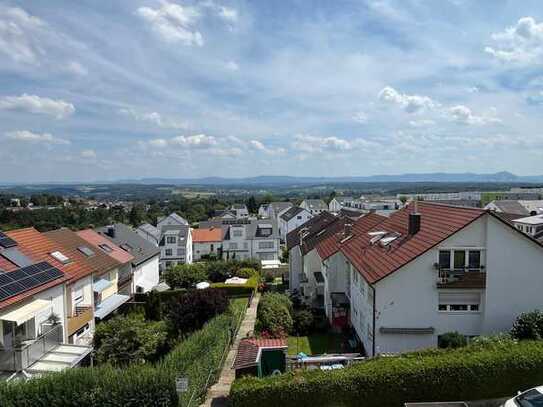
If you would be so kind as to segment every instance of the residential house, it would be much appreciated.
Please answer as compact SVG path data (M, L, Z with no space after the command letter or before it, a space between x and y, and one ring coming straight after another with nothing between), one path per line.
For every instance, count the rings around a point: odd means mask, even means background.
M77 263L64 261L57 245L42 234L31 227L0 234L0 341L2 345L0 353L0 370L6 372L15 372L12 377L16 376L18 372L23 372L27 376L35 373L39 374L77 366L93 349L89 346L71 345L67 343L73 324L71 310L65 300L66 285L74 274L85 273L84 269Z
M543 215L536 215L532 216L512 219L512 222L517 229L531 236L536 239L543 240Z
M508 213L523 216L529 216L530 212L517 200L495 200L487 204L484 209L492 210L492 211Z
M249 212L247 206L244 204L236 204L238 203L231 205L230 211L235 213L235 217L238 219L242 219L250 217L249 216Z
M307 253L310 246L307 245L307 241L315 242L323 234L327 227L339 218L327 211L315 216L302 225L287 234L286 244L289 255L289 291L293 294L299 294L304 295L304 289L303 285L307 284L308 279L307 274L310 272L304 272L304 261L303 257Z
M281 238L282 242L286 242L286 237L288 233L302 225L314 216L308 211L300 207L296 207L292 206L292 207L282 211L278 218L279 231Z
M312 215L316 215L328 210L328 207L324 201L320 199L305 199L300 205L300 207L309 211Z
M200 222L200 226L204 228L223 228L222 256L224 260L239 259L279 260L280 238L277 223L270 219L257 220L241 219L229 220Z
M343 282L329 291L344 288L349 310L349 320L368 355L381 353L400 352L436 346L441 335L454 330L468 337L508 331L520 313L540 308L543 304L540 294L542 279L540 270L543 259L543 248L538 241L520 231L493 212L477 209L420 202L411 204L371 227L368 231L355 234L340 244L338 258L329 257L325 266L327 278L334 273Z
M328 206L329 207L329 211L333 213L337 213L343 208L348 207L350 203L354 200L354 198L350 196L335 196L330 202Z
M284 202L278 201L276 202L271 202L268 206L268 213L266 217L270 219L274 219L277 223L280 215L286 210L294 206L291 202Z
M159 267L160 249L142 237L132 228L122 223L119 223L96 229L99 233L133 256L132 264L132 282L131 293L143 293L148 292L159 283Z
M92 271L92 275L90 279L91 285L91 303L94 309L94 318L98 320L102 320L110 315L130 299L129 295L118 294L119 267L121 263L111 256L107 254L107 250L97 247L92 243L86 240L77 233L67 229L60 229L44 233L46 236L57 243L62 246L68 257L76 259L81 262L85 263ZM72 300L76 304L89 304L88 293L88 286L87 281L74 285L71 295Z
M192 263L192 238L191 229L186 220L175 213L166 216L157 218L157 227L149 224L144 224L135 229L139 235L159 247L161 251L160 255L159 266L161 272L170 267L180 264L188 264Z
M263 204L259 206L258 213L258 217L261 218L267 218L269 217L268 212L269 204Z
M236 219L237 217L236 211L230 209L226 209L224 210L215 210L213 216L213 218L218 219Z
M193 261L198 261L211 255L217 256L218 258L222 258L222 246L224 231L221 227L211 227L209 228L200 228L192 230L193 254Z

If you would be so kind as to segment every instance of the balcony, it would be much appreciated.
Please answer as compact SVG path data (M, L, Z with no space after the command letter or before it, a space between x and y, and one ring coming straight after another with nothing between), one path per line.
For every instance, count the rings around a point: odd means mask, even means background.
M486 272L483 272L482 269L471 269L467 270L461 269L460 270L440 269L438 272L437 288L446 289L486 289Z
M68 345L62 343L62 325L59 324L47 327L49 330L36 338L32 340L25 341L17 345L10 349L0 351L0 371L13 372L41 373L58 371L75 366L86 356L91 352L92 348L85 346Z
M67 326L68 336L70 336L74 333L80 329L93 319L93 310L91 306L78 306L73 316L67 318Z

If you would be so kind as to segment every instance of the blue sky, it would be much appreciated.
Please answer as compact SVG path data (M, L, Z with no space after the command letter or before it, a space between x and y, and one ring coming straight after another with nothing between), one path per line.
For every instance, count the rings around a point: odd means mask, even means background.
M279 1L243 0L12 1L4 0L0 6L0 182L115 180L124 178L276 175L323 176L390 174L409 172L492 172L506 170L521 175L543 173L543 9L539 1L397 0L335 1L283 0Z

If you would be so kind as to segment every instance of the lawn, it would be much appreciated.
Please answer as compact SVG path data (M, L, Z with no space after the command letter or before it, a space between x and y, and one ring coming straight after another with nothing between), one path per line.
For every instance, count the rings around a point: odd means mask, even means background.
M327 353L339 353L349 351L341 344L345 344L345 338L341 334L329 333L320 333L307 336L303 336L297 337L293 336L289 336L288 341L288 355L295 355L300 352L303 352L308 355L317 355Z

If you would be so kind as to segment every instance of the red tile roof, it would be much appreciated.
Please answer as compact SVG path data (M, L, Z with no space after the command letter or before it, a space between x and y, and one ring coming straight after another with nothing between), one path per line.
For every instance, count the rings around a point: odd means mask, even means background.
M374 283L391 274L474 221L487 213L483 209L450 206L423 202L418 202L418 212L421 216L421 227L419 232L412 236L408 236L408 222L409 214L414 212L413 203L393 214L382 222L373 227L370 231L385 231L389 233L399 233L400 237L385 247L378 244L370 244L371 237L366 233L358 235L341 246L340 250L369 283Z
M240 342L233 367L235 369L252 366L258 362L259 349L282 348L289 348L286 339L274 339L244 338Z
M35 294L63 283L69 279L68 274L70 270L74 269L75 265L65 265L59 262L49 255L50 253L60 249L54 243L42 234L33 228L22 229L5 232L8 236L17 242L19 251L31 260L37 263L45 261L61 270L66 276L59 278L26 291L0 302L0 309L1 309L30 297ZM0 256L0 268L8 272L20 268Z
M102 251L104 253L117 261L122 264L130 263L135 258L131 254L121 248L114 243L112 241L101 235L92 229L87 229L76 232L77 235L92 245L95 246L96 250ZM107 245L112 251L106 251L101 248L100 245Z
M318 253L321 259L324 260L336 253L344 243L345 244L355 237L361 234L365 234L375 226L388 218L385 217L372 212L361 217L354 221L350 220L352 225L351 233L351 237L343 242L341 241L349 236L345 235L344 230L341 230L336 233L330 235L325 239L319 242L316 247ZM349 221L349 220L343 220L344 224Z
M201 228L192 230L192 239L194 243L218 242L221 242L223 238L223 232L222 228L218 227L212 227L210 228Z

